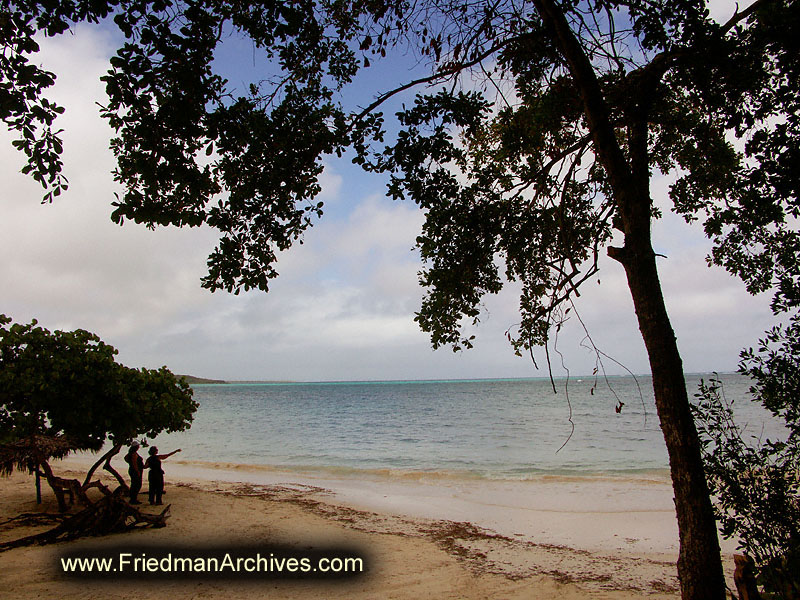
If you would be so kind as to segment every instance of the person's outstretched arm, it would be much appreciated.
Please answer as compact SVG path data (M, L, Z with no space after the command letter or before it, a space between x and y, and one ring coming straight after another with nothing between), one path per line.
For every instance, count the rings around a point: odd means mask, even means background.
M163 460L168 458L173 455L179 452L181 452L181 449L177 449L169 453L161 455L158 455L159 459Z

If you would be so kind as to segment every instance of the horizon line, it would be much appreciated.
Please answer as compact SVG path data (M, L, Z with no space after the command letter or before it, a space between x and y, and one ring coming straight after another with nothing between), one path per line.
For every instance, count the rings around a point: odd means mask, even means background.
M339 380L263 380L239 379L223 380L219 379L195 378L206 380L197 382L191 385L327 385L350 384L385 384L408 383L463 383L501 381L558 381L594 378L601 379L605 378L640 377L651 377L652 373L641 373L639 374L622 374L608 375L592 374L549 376L509 377L455 378L415 379L374 379L352 380L345 379ZM738 371L703 371L701 372L685 372L685 376L738 374Z

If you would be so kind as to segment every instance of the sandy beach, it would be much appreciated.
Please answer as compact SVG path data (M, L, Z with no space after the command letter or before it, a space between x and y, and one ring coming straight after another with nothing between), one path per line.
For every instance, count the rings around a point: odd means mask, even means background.
M475 481L408 475L400 477L383 474L336 476L330 473L288 472L268 468L175 461L169 465L166 501L171 506L167 527L49 545L14 549L0 553L0 585L5 597L25 599L42 597L178 599L203 598L485 598L678 598L674 563L677 556L677 534L668 481L657 476L636 478L571 478L545 477L532 482ZM224 580L199 577L167 577L158 581L108 576L104 578L66 577L60 566L60 556L98 551L109 555L138 547L158 548L285 548L326 553L347 547L363 558L365 573L331 581L300 577L252 580L229 575ZM43 505L36 506L33 477L17 473L0 484L0 542L47 529L8 520L22 512L55 512L53 494L45 487ZM58 472L77 477L85 461L78 457L57 466ZM725 544L726 572L731 575L731 544Z

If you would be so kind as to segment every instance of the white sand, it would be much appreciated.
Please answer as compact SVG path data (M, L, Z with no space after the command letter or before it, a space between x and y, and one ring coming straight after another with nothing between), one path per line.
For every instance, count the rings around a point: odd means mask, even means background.
M167 499L174 506L166 529L121 534L151 540L176 540L191 544L223 543L235 530L247 535L279 529L283 539L296 544L309 535L356 540L379 558L381 575L358 593L344 593L344 588L326 587L325 597L377 597L530 598L569 597L580 598L677 597L675 566L678 544L671 488L666 477L542 477L528 481L493 481L397 474L340 475L310 470L289 472L265 467L207 464L173 459L166 461ZM35 509L32 478L16 474L12 486L2 485L4 516ZM46 549L30 548L0 553L0 564L25 571L30 560L44 560ZM58 589L58 582L24 585L14 579L20 599ZM196 586L174 584L170 596L176 600L199 597ZM84 470L91 458L78 456L55 466L57 471ZM107 586L94 583L77 598L102 598L108 591ZM296 598L317 597L287 586L277 597ZM731 543L725 545L726 574L732 574ZM0 540L13 539L21 531L0 531ZM6 570L0 567L0 586L10 581ZM44 490L52 507L51 492Z

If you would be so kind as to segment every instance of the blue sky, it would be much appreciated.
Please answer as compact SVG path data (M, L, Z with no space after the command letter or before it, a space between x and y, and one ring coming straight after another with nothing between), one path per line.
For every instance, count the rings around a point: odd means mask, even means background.
M103 102L102 76L115 46L112 34L100 28L80 27L76 33L44 42L40 62L60 76L51 96L68 109L59 122L65 130L65 169L71 189L53 205L40 205L41 188L19 172L23 162L4 132L0 133L0 175L4 184L0 199L3 233L0 239L0 311L21 322L36 318L47 328L90 329L120 350L120 361L132 366L168 366L175 372L225 379L348 380L546 376L526 358L515 357L503 333L518 320L515 286L487 299L474 350L455 354L448 349L432 351L427 337L412 320L423 293L417 283L418 257L412 248L423 218L414 205L387 200L382 178L363 173L348 162L328 159L322 179L326 216L305 235L305 242L281 256L271 293L212 294L199 287L207 256L217 241L210 229L162 229L151 231L131 223L119 228L109 220L114 191L119 191L110 174L115 164L108 147L110 131L98 115L96 102ZM750 297L740 283L719 269L708 269L704 259L709 247L700 230L669 214L653 226L656 251L669 257L661 262L663 287L687 371L733 370L741 347L752 344L772 322L767 297ZM600 283L588 282L577 306L597 346L638 374L649 370L621 267L607 259L601 264ZM581 346L583 330L574 319L566 326L558 345L572 374L590 373L595 364L594 356ZM253 53L248 44L228 44L224 60L253 69ZM376 82L400 76L405 67L401 60L391 68L372 72ZM654 180L655 197L663 204L668 179ZM729 8L721 3L714 6L715 13L726 15ZM622 371L607 360L609 373Z

